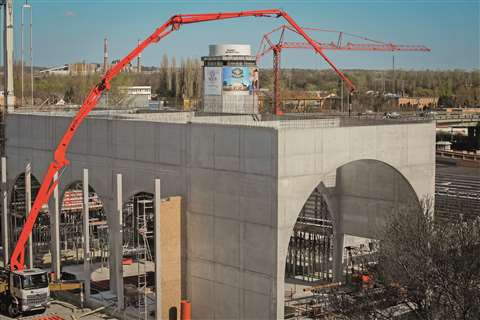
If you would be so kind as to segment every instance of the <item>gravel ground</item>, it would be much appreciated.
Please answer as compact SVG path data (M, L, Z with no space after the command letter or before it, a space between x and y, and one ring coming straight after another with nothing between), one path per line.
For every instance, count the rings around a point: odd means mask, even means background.
M82 314L87 313L92 310L88 309L81 310L80 308L73 306L71 308L61 305L55 303L51 303L45 312L41 314L37 313L26 314L22 317L16 319L41 320L76 320L74 319L83 320L107 320L105 319L113 320L117 319L100 312L93 315L86 316L79 318ZM14 319L4 315L0 315L0 320Z

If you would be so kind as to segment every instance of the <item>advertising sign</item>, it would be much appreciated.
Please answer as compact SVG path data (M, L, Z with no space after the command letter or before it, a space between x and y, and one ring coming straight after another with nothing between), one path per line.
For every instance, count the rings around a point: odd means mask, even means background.
M254 86L258 84L258 71L256 68L246 67L223 67L223 90L225 93L244 94L253 94Z
M222 67L205 67L204 70L204 95L221 95L222 85Z

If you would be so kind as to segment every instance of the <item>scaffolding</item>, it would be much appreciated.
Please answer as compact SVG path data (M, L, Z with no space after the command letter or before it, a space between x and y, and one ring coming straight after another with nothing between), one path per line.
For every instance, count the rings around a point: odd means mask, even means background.
M25 175L23 172L16 180L13 187L9 209L10 218L9 221L10 225L8 230L11 230L10 245L13 246L16 242L19 236L26 218L26 194ZM49 218L48 213L48 206L44 205L32 231L34 261L39 265L44 264L43 257L50 252L50 243L51 245ZM39 188L39 184L38 180L31 176L31 183L32 205Z
M152 261L152 258L148 239L152 237L152 231L148 231L147 211L153 211L153 200L144 199L144 200L137 200L137 228L138 232L137 243L137 257L138 275L137 273L138 280L137 284L138 294L138 315L139 319L148 319L147 290L147 278L146 265L147 261Z
M82 212L83 204L82 183L80 182L73 185L65 192L61 207L61 216L60 233L62 253L62 262L68 264L77 264L83 262L83 241L82 243L83 229ZM102 266L106 265L106 259L108 259L108 228L105 214L102 202L94 190L90 188L89 193L90 219L90 237L92 261L102 261ZM32 231L34 261L36 266L41 267L47 267L50 263L49 257L51 250L51 230L48 205L44 205ZM11 200L9 208L10 220L10 229L12 233L10 240L12 246L16 242L23 227L26 215L26 201L25 174L21 174L14 183L11 196ZM31 180L32 205L39 188L39 181L32 175Z
M64 194L61 209L60 233L61 245L63 251L62 256L62 261L67 264L72 263L77 264L83 262L83 221L82 217L83 201L82 182L78 182L70 187ZM108 255L108 231L107 220L102 201L93 189L89 186L89 229L91 252L91 262L100 261L103 267L106 263Z
M148 296L149 286L152 280L147 269L147 264L154 262L154 255L151 250L154 239L153 221L154 223L154 204L153 195L146 193L139 193L133 197L125 204L123 212L123 255L134 259L137 265L136 297L131 297L138 311L138 319L148 319L148 308L150 304Z
M333 255L333 222L328 207L322 194L318 186L309 197L301 211L294 228L293 234L290 240L286 264L286 280L291 280L310 283L317 282L331 282L333 279L332 259Z

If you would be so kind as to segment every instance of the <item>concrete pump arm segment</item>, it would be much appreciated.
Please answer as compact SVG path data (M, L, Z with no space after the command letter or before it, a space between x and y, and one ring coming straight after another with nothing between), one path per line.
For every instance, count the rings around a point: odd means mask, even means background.
M58 183L53 176L70 163L66 158L66 152L74 136L76 131L80 125L96 105L103 92L110 89L110 81L118 75L122 69L140 54L147 47L152 43L156 43L174 31L178 30L181 25L195 23L244 17L272 17L276 18L283 17L289 25L297 31L312 47L334 70L338 75L345 82L352 92L355 90L355 86L333 63L323 52L321 47L285 12L277 9L272 9L268 10L262 10L235 12L227 12L196 14L180 14L172 17L155 31L124 58L110 69L106 73L100 82L92 89L62 138L54 153L54 159L50 164L40 187L30 212L27 217L10 260L10 267L12 271L24 269L25 255L25 246L41 208L49 199Z

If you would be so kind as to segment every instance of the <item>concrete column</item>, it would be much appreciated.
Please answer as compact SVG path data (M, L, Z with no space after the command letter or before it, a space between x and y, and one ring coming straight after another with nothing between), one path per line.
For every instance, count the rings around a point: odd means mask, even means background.
M84 261L85 291L85 299L90 299L90 246L89 239L90 241L89 232L89 182L88 169L83 169L83 222L84 247Z
M155 312L157 319L161 319L162 315L162 273L161 262L162 264L161 255L161 179L155 179L155 201L154 205L155 209L155 224L154 228L155 244Z
M343 255L344 237L344 233L339 232L335 231L334 237L333 258L333 276L334 282L344 282L343 275L343 264L342 266L343 260Z
M7 266L9 262L9 248L8 215L7 183L6 164L6 158L2 156L1 161L1 179L2 201L2 238L3 252L4 266Z
M60 280L61 276L60 248L60 226L59 193L59 189L58 185L54 188L52 201L49 206L50 221L51 229L51 235L52 243L51 241L52 261L52 268L55 275L55 280ZM55 173L54 178L55 181L58 181L58 173Z
M14 38L13 25L14 21L13 16L13 0L5 0L4 3L4 87L5 107L8 112L14 112L14 79L13 75L14 53L13 54L14 48Z
M112 245L113 251L110 257L114 259L113 267L110 271L110 275L111 279L114 279L112 290L117 297L117 303L118 309L123 310L124 308L124 297L123 274L123 267L122 263L123 255L123 232L122 227L123 223L122 210L123 212L122 175L117 173L116 178L116 209L111 230L110 230L112 237L110 239L114 241Z
M25 217L26 217L30 214L31 208L32 195L31 194L31 165L29 162L26 167L25 174L25 202L26 212ZM34 232L31 232L28 239L28 265L31 270L33 267L33 259L34 261L33 252L33 248L32 233Z

